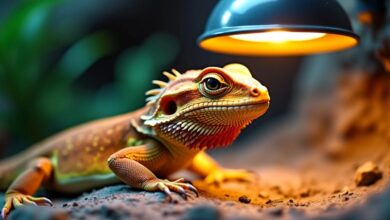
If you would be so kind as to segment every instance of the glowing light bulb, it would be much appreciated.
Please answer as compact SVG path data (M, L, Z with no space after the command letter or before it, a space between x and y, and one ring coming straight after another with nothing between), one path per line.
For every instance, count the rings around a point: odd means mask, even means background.
M325 33L307 32L302 32L282 31L269 31L271 32L254 33L238 34L229 36L232 38L245 41L258 42L280 43L288 42L293 41L307 41L317 39L325 36L326 34Z

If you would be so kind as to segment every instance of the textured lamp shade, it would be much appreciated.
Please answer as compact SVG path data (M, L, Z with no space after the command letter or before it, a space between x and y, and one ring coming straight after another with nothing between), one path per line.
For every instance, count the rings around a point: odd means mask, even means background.
M221 0L214 9L208 21L205 32L199 37L198 42L201 48L220 53L242 55L265 55L269 56L290 55L301 55L337 51L352 47L358 43L359 37L353 33L350 21L346 13L336 0Z

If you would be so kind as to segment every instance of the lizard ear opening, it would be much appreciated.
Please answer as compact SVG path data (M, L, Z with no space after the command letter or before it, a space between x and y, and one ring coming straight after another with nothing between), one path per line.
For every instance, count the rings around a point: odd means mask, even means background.
M164 114L168 115L172 115L172 114L176 113L177 109L177 105L175 101L171 99L172 100L164 100L161 104L162 109L164 113Z
M163 97L158 100L157 100L156 104L151 106L151 107L146 115L141 116L141 119L145 121L144 124L146 125L153 126L157 124L163 123L170 120L177 112L178 108L178 106L176 102L173 97L167 96Z

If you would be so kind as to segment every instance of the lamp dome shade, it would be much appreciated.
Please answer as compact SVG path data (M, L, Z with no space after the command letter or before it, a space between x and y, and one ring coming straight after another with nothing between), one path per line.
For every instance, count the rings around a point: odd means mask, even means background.
M205 31L198 39L199 46L204 49L220 53L240 55L262 55L271 56L294 55L303 55L337 51L352 47L358 43L359 37L354 33L348 16L339 3L335 0L221 0L215 8L209 18Z

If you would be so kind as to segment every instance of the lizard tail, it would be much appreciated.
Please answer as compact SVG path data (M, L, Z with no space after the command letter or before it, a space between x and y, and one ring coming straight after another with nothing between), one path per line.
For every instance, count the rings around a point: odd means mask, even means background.
M40 156L45 155L39 150L34 149L30 149L25 151L24 151L8 158L0 161L0 191L3 191L7 189L12 182L24 169L27 164L32 160Z
M0 189L1 191L6 190L6 189L16 177L18 174L17 169L18 171L18 167L14 160L10 160L15 157L11 157L10 159L7 159L0 161Z
M2 191L6 190L15 178L19 175L23 168L25 163L27 162L25 159L23 163L20 159L20 155L16 155L9 158L0 161L0 191Z

